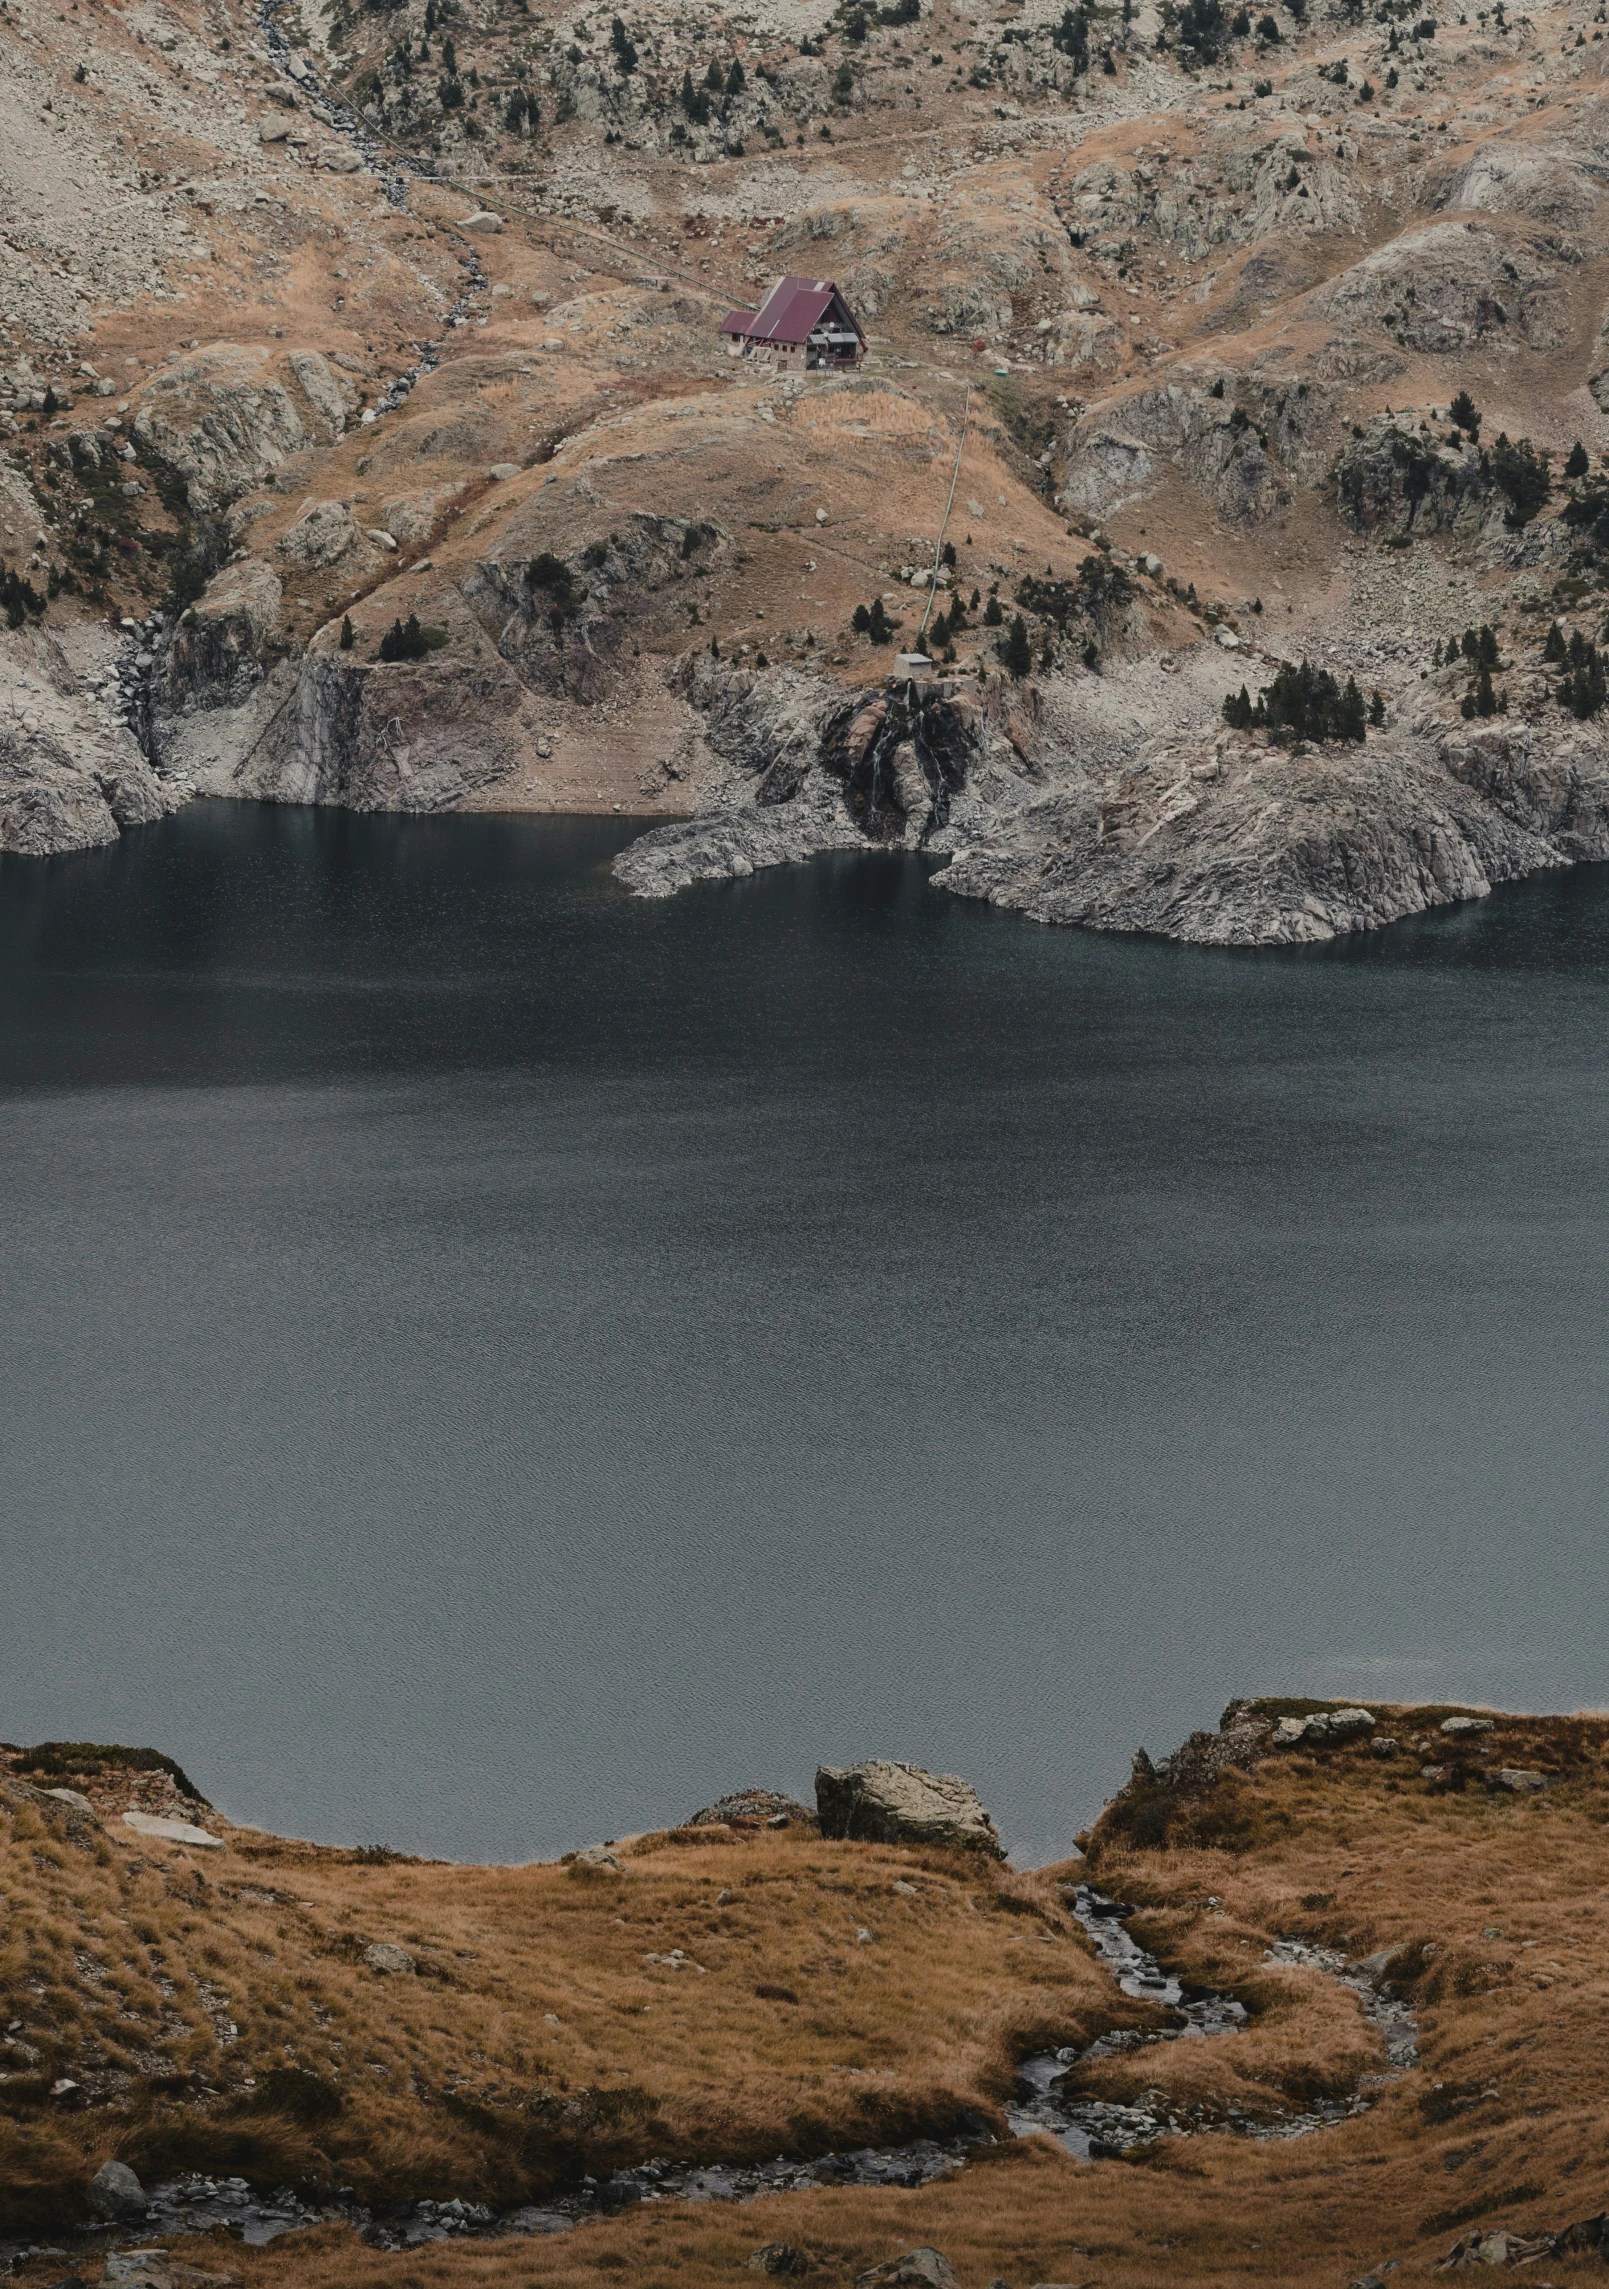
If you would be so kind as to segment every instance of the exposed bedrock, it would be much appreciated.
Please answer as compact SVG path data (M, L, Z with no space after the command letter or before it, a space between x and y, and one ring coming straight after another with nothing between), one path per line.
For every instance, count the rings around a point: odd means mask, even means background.
M57 639L36 630L0 635L0 851L46 856L115 842L123 829L155 821L173 808L175 799L148 765L131 734L99 708L85 691L80 668ZM86 640L93 643L100 631L90 630Z
M616 860L619 879L649 897L838 848L921 848L954 854L935 884L1045 921L1243 946L1323 940L1474 896L1539 869L1609 856L1609 736L1538 703L1538 720L1459 721L1451 676L1424 715L1353 744L1312 744L1295 751L1222 728L1208 662L1196 661L1158 697L1137 692L1141 666L1126 678L1050 678L977 696L932 683L919 716L898 684L837 704L823 687L701 668L692 682L716 748L733 759L699 817L649 833Z

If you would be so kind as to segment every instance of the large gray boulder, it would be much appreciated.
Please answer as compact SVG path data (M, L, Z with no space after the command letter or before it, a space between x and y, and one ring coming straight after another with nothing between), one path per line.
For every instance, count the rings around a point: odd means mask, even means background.
M954 1775L939 1776L910 1764L886 1760L868 1760L844 1769L822 1767L815 1774L818 1815L823 1837L875 1842L920 1844L979 1851L1001 1860L1005 1855L992 1820L969 1783Z
M147 2204L146 2194L135 2172L126 2164L114 2158L103 2163L90 2182L89 2201L97 2216L114 2221L143 2217Z

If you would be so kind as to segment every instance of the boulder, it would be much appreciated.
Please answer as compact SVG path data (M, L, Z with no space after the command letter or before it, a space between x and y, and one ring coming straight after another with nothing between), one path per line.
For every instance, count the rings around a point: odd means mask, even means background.
M364 1950L362 1960L372 1970L385 1975L411 1975L417 1972L417 1961L410 1952L395 1943L372 1943Z
M155 1839L201 1848L223 1848L223 1840L190 1822L174 1818L147 1814L131 1810L123 1814L124 1823L141 1835Z
M337 441L343 436L348 408L347 397L329 362L318 352L302 350L290 352L287 362L295 382L313 417L313 426L326 443Z
M1505 1767L1488 1776L1491 1784L1518 1794L1528 1794L1543 1791L1548 1785L1548 1776L1535 1769Z
M277 543L277 552L294 565L307 570L329 569L361 548L361 537L349 508L341 501L322 501L311 504Z
M108 2220L123 2220L144 2215L147 2197L135 2172L125 2163L110 2157L96 2172L89 2185L89 2202L96 2215Z
M571 1856L572 1863L587 1867L619 1871L623 1865L614 1850L602 1844L583 1848Z
M959 2289L956 2273L942 2253L930 2247L920 2247L856 2275L855 2289Z
M51 1788L42 1792L47 1796L76 1810L94 1817L94 1807L90 1799L81 1792L67 1788Z
M1495 1729L1495 1719L1465 1715L1453 1715L1443 1720L1439 1728L1443 1735L1453 1737L1465 1737Z
M1273 1743L1274 1748L1314 1747L1334 1745L1366 1737L1373 1732L1377 1720L1362 1708L1344 1708L1280 1719L1274 1728Z
M503 227L502 218L493 211L481 209L463 219L459 227L465 230L491 234L501 233Z
M902 1842L981 1851L998 1860L1006 1857L993 1823L970 1784L956 1775L938 1776L914 1765L887 1760L868 1760L844 1769L823 1767L815 1774L818 1813L823 1837L887 1843Z
M761 2246L752 2253L748 2262L750 2268L768 2276L787 2278L802 2276L810 2270L809 2261L804 2252L795 2246L782 2242L772 2242Z

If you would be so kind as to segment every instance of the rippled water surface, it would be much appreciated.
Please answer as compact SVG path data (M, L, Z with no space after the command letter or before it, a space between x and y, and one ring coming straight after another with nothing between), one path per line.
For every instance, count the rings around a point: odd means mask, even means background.
M1253 1688L1568 1705L1603 1701L1609 1423L1609 872L1586 869L1345 946L1247 956L1048 931L933 892L917 859L841 858L640 906L610 883L618 822L380 819L208 804L88 857L0 864L0 1156L8 1215L0 1275L0 1734L151 1741L178 1755L226 1811L303 1834L519 1858L669 1820L741 1783L808 1787L815 1761L886 1752L969 1774L1024 1855L1055 1854L1127 1768Z

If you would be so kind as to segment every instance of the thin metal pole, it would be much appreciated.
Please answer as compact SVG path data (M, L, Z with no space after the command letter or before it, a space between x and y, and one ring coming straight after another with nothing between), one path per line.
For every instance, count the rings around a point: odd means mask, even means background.
M968 382L964 404L962 430L958 443L949 495L935 548L935 555L927 605L918 632L917 647L920 651L937 592L937 578L947 525L953 506L968 427L971 386Z

